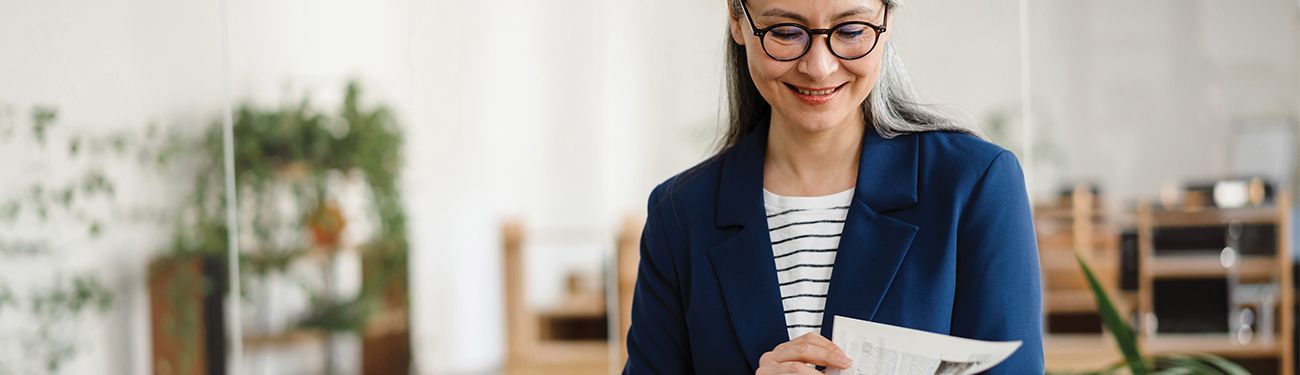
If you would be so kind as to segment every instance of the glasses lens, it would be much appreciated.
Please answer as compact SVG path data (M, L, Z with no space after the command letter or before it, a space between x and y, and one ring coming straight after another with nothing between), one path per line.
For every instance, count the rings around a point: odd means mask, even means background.
M862 57L869 53L873 48L877 40L877 33L874 29L864 24L852 23L844 24L834 30L830 38L830 44L833 51L837 55L843 58L850 59L854 59Z
M763 38L763 45L767 53L779 60L785 60L798 58L807 48L810 38L808 32L801 28L793 26L779 26L773 28L766 33Z

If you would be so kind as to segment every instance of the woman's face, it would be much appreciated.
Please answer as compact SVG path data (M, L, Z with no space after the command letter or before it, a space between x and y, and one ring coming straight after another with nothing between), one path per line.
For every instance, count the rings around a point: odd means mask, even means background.
M879 78L882 54L890 33L882 33L869 55L853 60L840 59L829 50L825 38L835 36L813 35L809 38L810 48L803 56L791 61L779 61L769 56L745 16L731 19L731 33L736 43L745 46L751 78L764 98L772 107L774 120L804 131L817 132L834 128L840 125L862 120L861 106ZM827 29L847 21L864 21L878 26L886 24L883 0L747 0L748 11L759 29L781 23L796 23L811 29ZM769 34L768 39L777 35Z

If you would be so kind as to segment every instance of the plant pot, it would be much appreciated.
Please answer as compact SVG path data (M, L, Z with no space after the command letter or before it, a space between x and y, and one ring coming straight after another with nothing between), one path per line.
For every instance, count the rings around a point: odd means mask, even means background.
M169 375L225 374L226 342L223 301L226 292L225 284L226 264L218 257L189 255L184 256L172 256L156 259L149 264L148 283L150 298L150 323L152 342L152 362L154 374Z

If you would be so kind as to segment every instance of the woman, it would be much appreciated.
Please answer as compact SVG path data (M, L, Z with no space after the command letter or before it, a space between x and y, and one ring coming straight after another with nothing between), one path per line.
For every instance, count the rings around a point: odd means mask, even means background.
M634 300L625 374L820 373L813 366L844 368L852 361L829 340L836 315L974 339L1024 342L1016 353L988 373L1042 374L1040 283L1034 234L1022 172L1013 154L973 136L949 118L915 100L901 64L890 44L889 14L897 5L893 0L730 0L729 85L732 119L719 155L661 184L651 193Z

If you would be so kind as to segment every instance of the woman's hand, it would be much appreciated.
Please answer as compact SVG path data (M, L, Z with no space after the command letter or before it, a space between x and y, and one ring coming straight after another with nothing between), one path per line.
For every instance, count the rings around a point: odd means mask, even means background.
M848 368L852 363L850 358L837 346L829 340L815 332L811 332L779 345L772 350L761 355L756 375L795 374L822 374L808 364L840 368Z

